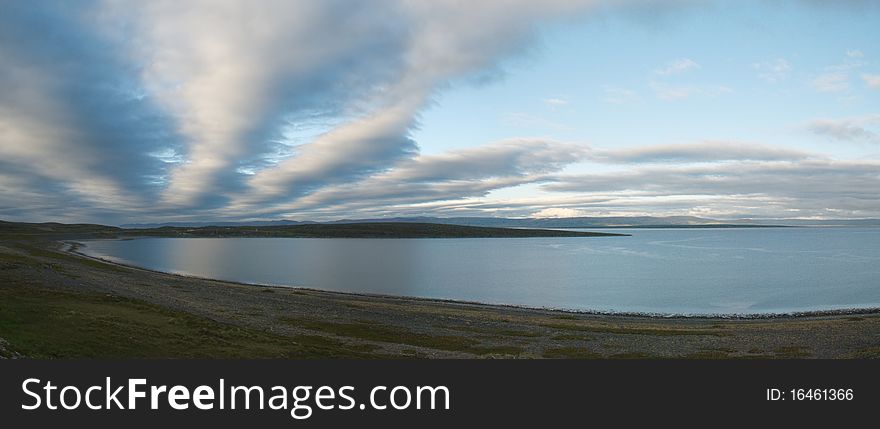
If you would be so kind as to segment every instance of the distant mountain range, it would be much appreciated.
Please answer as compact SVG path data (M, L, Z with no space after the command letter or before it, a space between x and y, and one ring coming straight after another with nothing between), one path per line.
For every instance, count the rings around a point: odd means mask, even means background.
M426 223L469 226L519 228L694 228L721 227L760 227L783 226L847 226L880 227L880 219L849 219L827 220L785 219L752 219L720 220L689 216L653 217L647 216L635 217L583 217L561 218L507 218L485 217L404 217L369 219L348 219L324 222L284 220L229 222L184 222L125 224L123 228L193 227L276 226L314 224L381 223Z

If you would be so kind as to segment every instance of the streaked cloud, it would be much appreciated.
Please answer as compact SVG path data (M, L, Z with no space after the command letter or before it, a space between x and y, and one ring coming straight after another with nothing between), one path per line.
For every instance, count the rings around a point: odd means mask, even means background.
M662 67L655 70L655 74L663 76L675 75L684 73L688 71L701 68L701 65L694 61L688 58L681 58L669 62Z
M876 88L874 89L880 88L880 74L864 74L861 76L867 86L871 88Z
M769 161L788 160L795 161L818 157L817 155L798 150L750 143L731 141L707 141L695 143L646 146L626 149L608 150L594 150L591 154L591 160L607 163L684 163L730 161L760 160Z
M547 98L542 101L547 105L551 107L559 107L566 106L570 103L567 99L555 97L553 98Z
M588 211L563 207L549 207L537 211L532 214L532 217L537 218L566 218L584 216L590 215Z
M239 219L288 217L306 219L420 214L459 215L563 216L578 213L735 213L758 212L863 215L877 212L875 161L841 161L833 155L798 150L779 124L764 124L779 139L726 140L709 125L701 127L704 111L681 116L688 129L681 140L666 114L691 103L670 104L659 101L718 98L716 116L733 122L754 104L730 106L753 94L734 79L741 97L721 97L734 91L722 73L684 57L656 66L682 53L664 52L658 61L647 54L638 67L592 80L591 68L607 67L605 58L571 62L584 69L557 70L560 76L585 75L563 85L540 86L557 75L535 77L535 88L518 88L526 102L497 100L484 137L467 136L465 149L453 129L436 134L430 152L423 154L418 137L430 110L442 108L446 91L502 82L508 75L541 61L544 29L594 12L638 15L636 23L695 7L689 0L490 0L477 2L384 0L370 2L269 0L254 2L227 0L156 1L88 0L77 3L0 1L0 219L121 222ZM877 74L863 74L872 64L864 52L837 48L840 64L815 70L811 84L820 92L851 92L858 75L872 89L880 86ZM805 128L835 142L878 143L877 118L847 111L838 119L815 119ZM742 58L732 69L756 74L770 83L786 79L792 68L785 58L748 66L755 60ZM577 139L576 130L591 144L521 136L546 135ZM758 180L780 180L761 192ZM608 118L625 125L609 133ZM654 144L663 141L695 141L681 144ZM818 190L796 190L798 182ZM613 109L603 103L632 105Z
M807 129L816 135L838 141L854 143L865 143L880 144L880 134L872 130L880 128L880 115L871 115L863 117L835 119L817 119L810 121L807 125Z
M850 58L863 58L864 54L861 50L857 49L850 49L846 51L846 56Z
M538 139L511 139L497 142L478 147L452 151L436 155L418 155L401 161L388 170L352 183L324 186L294 201L277 204L260 209L259 214L275 216L310 213L323 216L340 215L350 211L369 212L369 208L378 206L397 207L405 205L422 205L440 201L451 201L484 196L490 191L502 188L546 181L550 174L558 172L566 166L584 159L588 156L589 148L583 145Z
M724 85L682 85L670 84L663 82L654 82L652 81L649 86L658 98L668 101L675 101L684 100L695 96L702 97L717 97L734 92L732 88Z
M776 60L752 64L753 67L758 73L759 78L771 83L775 83L787 78L790 73L792 68L789 62L782 58L774 59Z
M604 86L603 88L604 96L603 101L613 104L627 104L638 100L638 94L633 90L611 86Z
M851 50L846 51L843 61L841 63L825 67L824 72L815 77L810 81L810 85L817 91L822 92L836 93L849 92L851 88L850 78L853 72L864 67L868 64L864 59L864 53L859 50Z
M814 78L810 81L810 85L816 90L820 92L841 92L848 91L850 87L849 80L849 76L846 72L840 71L825 73Z
M795 161L748 161L707 165L675 166L643 166L626 170L597 174L572 175L545 185L545 189L558 192L581 193L606 196L607 200L598 204L609 210L626 206L639 207L646 212L681 213L701 207L708 213L750 213L762 216L781 217L817 216L870 217L880 215L876 190L880 188L880 160L855 161L817 160Z
M110 202L119 210L143 208L143 213L196 213L228 207L296 199L322 186L353 181L386 170L419 150L409 135L419 115L439 89L453 80L500 70L498 61L527 49L539 23L587 11L595 1L553 0L539 4L528 1L489 1L471 5L465 14L456 0L425 3L391 0L358 4L345 1L293 2L194 1L180 2L158 0L154 2L103 1L48 5L5 1L0 8L0 87L1 155L7 160L34 166L26 172L34 186L50 179L89 206ZM315 124L331 124L307 143L289 139L286 131Z

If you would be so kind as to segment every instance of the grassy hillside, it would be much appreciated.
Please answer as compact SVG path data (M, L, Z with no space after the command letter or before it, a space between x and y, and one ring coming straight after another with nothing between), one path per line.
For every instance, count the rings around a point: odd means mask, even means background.
M88 224L28 223L13 223L0 221L0 237L59 237L104 238L136 236L183 237L293 237L316 238L494 238L618 236L622 234L532 229L520 229L423 223L363 223L341 224L311 224L268 226L233 226L188 228L184 227L167 227L143 229L123 229L115 227Z
M139 230L124 230L125 235L157 235L162 236L227 237L297 237L320 238L492 238L515 237L571 237L614 236L619 234L551 230L480 227L423 223L356 223L354 224L312 224L281 226L249 227L211 227L191 228L169 227Z

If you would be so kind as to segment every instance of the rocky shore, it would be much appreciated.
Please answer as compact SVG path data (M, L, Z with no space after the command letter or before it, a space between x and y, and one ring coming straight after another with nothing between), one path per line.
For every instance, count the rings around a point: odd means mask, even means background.
M258 286L179 276L107 263L67 251L62 243L46 240L0 240L0 337L5 338L0 354L13 356L9 349L30 357L315 357L370 358L399 357L436 358L843 358L880 357L880 315L873 311L856 314L814 314L756 319L650 317L634 315L589 314L409 298L347 294L302 289Z

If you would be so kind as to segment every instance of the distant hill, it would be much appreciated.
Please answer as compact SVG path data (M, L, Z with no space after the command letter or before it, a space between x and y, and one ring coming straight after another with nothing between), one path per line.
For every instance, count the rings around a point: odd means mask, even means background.
M384 222L280 225L275 224L268 226L226 226L180 227L165 226L157 228L124 229L99 225L80 224L75 226L55 223L16 223L0 221L0 238L41 238L115 238L149 236L158 237L290 237L313 238L484 238L531 237L588 237L629 235L607 233L544 229L524 229L468 226L430 223L395 222Z
M123 229L121 235L132 236L195 237L290 237L313 238L476 238L529 237L575 237L620 236L629 234L621 234L544 229L526 229L468 226L430 223L397 222L369 222L363 223L306 224L261 226L213 226L192 228L182 227L166 227L146 229Z
M222 221L210 222L206 221L194 222L176 222L154 223L147 223L125 224L121 225L122 228L133 229L159 228L164 227L207 227L211 226L224 227L247 226L280 226L306 224L315 224L320 222L283 220L274 220L270 221L243 221L239 222L231 221Z
M450 218L426 217L404 217L373 219L352 219L322 222L284 220L240 222L185 222L142 224L130 224L119 227L90 224L26 223L0 221L0 234L8 237L14 235L23 236L44 235L82 236L163 235L171 236L194 235L215 236L219 235L234 236L308 236L314 232L339 237L346 228L322 228L322 226L396 224L391 229L417 235L429 230L423 225L440 225L491 228L520 228L541 229L578 228L736 228L786 226L880 227L880 219L807 220L801 219L755 219L721 220L687 216L663 217L637 217L588 217L535 219L529 218L458 217ZM423 232L414 233L408 229L410 224L421 224ZM449 229L443 233L458 236L466 232ZM473 236L485 236L483 232L473 230L467 233Z
M764 225L772 223L783 224L789 226L812 226L816 227L820 226L829 227L880 227L880 219L867 218L865 219L775 219L771 220L763 219L744 219L741 221L760 225Z
M720 220L689 216L656 217L648 216L636 217L583 217L561 218L507 218L485 217L405 217L362 219L348 219L324 222L283 220L234 222L230 221L175 222L163 223L125 224L122 228L136 229L170 227L202 227L215 226L220 227L253 226L262 227L313 224L391 223L423 223L472 226L514 228L677 228L738 227L799 226L847 226L880 227L880 219L849 219L827 220L785 219L754 219Z
M684 227L763 226L742 222L730 222L689 216L657 217L641 216L643 217L583 217L561 218L505 218L483 217L462 217L446 218L424 217L380 219L346 220L335 221L330 223L369 222L422 222L472 226L502 227L513 228L609 228L632 227Z
M91 235L114 234L124 230L117 227L93 224L65 224L52 222L44 223L32 223L8 222L0 220L0 235L5 236L36 236L59 235Z
M244 226L271 226L313 224L391 223L424 223L469 226L512 228L617 228L660 227L676 228L687 227L751 227L793 225L779 220L746 220L726 221L689 216L657 217L642 216L638 217L584 217L562 218L507 218L485 217L406 217L359 219L348 219L324 222L304 222L287 220L234 222L182 222L122 225L123 228L191 227L217 226L221 227Z

